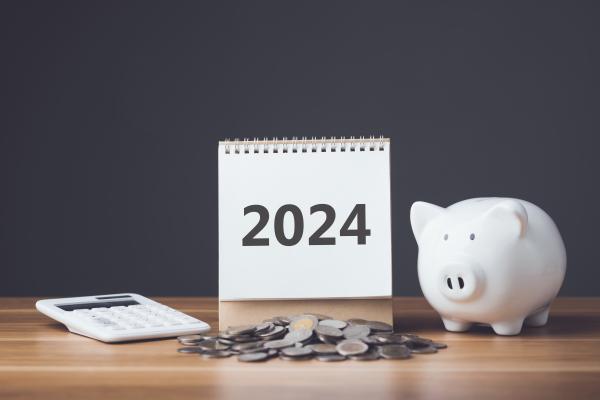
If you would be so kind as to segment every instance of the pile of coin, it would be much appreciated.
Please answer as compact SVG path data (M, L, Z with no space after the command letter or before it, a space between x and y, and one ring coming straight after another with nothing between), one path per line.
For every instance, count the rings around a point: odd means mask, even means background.
M198 354L205 358L224 358L236 355L240 362L258 362L277 357L284 360L296 361L312 359L327 362L348 360L367 361L381 359L408 359L413 354L424 354L435 353L440 349L447 348L445 344L411 334L393 332L393 327L387 323L360 319L338 320L319 314L307 313L289 317L279 316L266 320L259 324L231 327L215 336L191 335L178 337L178 341L185 346L177 351L181 353Z

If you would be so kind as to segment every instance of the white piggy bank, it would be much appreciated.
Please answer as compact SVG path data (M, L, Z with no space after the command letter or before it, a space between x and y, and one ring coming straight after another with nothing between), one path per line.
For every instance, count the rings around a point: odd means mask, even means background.
M490 324L497 335L515 335L520 333L524 321L530 326L542 326L547 322L550 304L557 294L562 284L566 268L566 250L559 231L550 216L534 204L521 200L506 198L477 198L459 202L446 208L423 202L415 202L411 208L411 225L419 248L418 261L418 276L423 293L430 304L440 315L447 330L457 332L468 330L473 323Z

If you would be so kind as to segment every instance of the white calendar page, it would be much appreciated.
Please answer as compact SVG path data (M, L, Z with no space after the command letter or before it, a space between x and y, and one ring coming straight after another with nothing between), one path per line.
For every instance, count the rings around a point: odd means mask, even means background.
M223 141L219 145L219 300L299 299L314 298L367 298L392 296L390 186L389 166L390 146L388 139L366 140L364 150L359 143L310 141L297 145L267 142L246 145Z

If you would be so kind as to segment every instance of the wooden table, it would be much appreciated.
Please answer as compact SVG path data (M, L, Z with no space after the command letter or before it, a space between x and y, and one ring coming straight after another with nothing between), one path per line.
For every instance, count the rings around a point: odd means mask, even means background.
M444 331L435 313L422 298L395 298L396 329L420 334L448 344L449 348L432 355L418 355L409 360L393 361L326 363L315 361L294 362L275 360L260 364L239 363L235 358L210 360L175 352L179 346L174 339L121 344L105 344L67 332L63 326L38 313L34 308L35 298L0 298L0 399L16 398L73 399L142 398L146 400L155 398L266 399L324 398L343 399L427 398L432 399L555 398L600 399L600 298L560 298L554 303L548 327L527 328L520 337L502 337L494 335L489 328L480 327L471 332L458 334ZM205 320L213 326L217 325L217 301L211 298L158 298L159 301Z

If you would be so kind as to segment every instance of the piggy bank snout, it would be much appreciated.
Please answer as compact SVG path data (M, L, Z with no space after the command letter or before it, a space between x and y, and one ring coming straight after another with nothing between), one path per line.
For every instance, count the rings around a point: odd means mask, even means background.
M466 262L449 264L443 267L439 277L440 289L445 297L452 301L462 302L474 299L481 293L484 283L484 276L482 270L475 264Z

